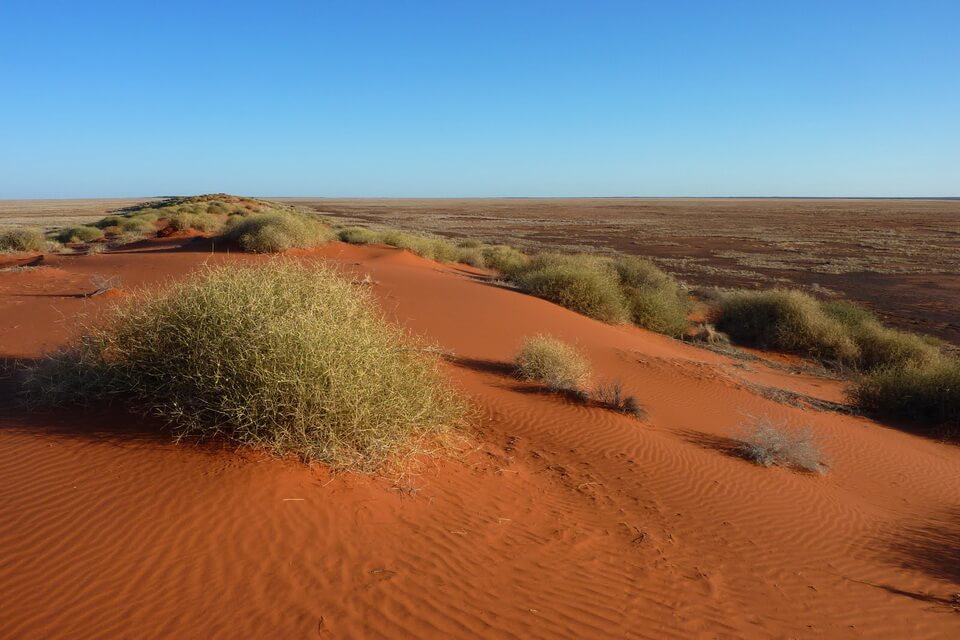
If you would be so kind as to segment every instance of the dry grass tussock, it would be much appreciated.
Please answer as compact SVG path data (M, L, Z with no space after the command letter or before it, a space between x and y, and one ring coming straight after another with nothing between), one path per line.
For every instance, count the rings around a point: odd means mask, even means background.
M57 249L57 244L48 240L42 230L34 228L17 228L0 231L0 252L11 253L36 252L45 252Z
M264 265L212 268L169 288L141 294L121 302L100 325L88 327L70 347L54 354L29 372L24 388L32 401L51 405L86 404L120 401L133 410L157 414L167 419L177 437L225 437L238 443L325 462L337 467L369 470L442 441L464 420L466 405L443 379L436 356L399 328L384 320L366 288L356 287L331 268L277 260Z
M762 466L778 466L808 472L823 473L826 469L822 455L810 429L793 427L780 423L776 423L767 417L752 420L741 428L739 453L744 457Z
M514 361L517 374L521 379L541 383L552 391L584 392L588 387L593 371L587 358L571 345L550 336L540 335L524 339Z

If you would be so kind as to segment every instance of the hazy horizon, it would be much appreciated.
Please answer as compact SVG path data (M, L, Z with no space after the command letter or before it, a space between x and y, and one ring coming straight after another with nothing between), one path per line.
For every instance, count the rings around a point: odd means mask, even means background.
M748 197L939 198L960 196L960 38L960 2L685 3L677 6L637 2L335 3L172 2L153 7L121 2L95 2L78 5L17 0L0 6L5 36L0 43L0 198L87 198L149 193L333 194L284 197Z

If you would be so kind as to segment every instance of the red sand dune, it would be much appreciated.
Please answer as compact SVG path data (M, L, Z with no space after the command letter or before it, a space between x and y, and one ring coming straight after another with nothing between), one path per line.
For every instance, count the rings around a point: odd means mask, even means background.
M389 316L457 355L448 372L478 406L476 448L460 459L431 460L418 475L394 480L342 473L222 447L171 443L150 421L107 409L29 412L15 404L16 387L8 366L0 387L0 636L7 638L235 638L240 637L329 638L740 638L837 637L960 638L960 616L952 599L960 589L960 449L838 413L798 409L760 397L751 384L777 386L830 400L842 399L842 384L755 366L751 373L731 359L638 329L604 325L539 299L487 284L461 268L442 266L394 249L334 244L299 256L328 259L377 282L374 289ZM41 268L0 273L0 356L29 359L66 342L77 317L110 303L102 297L86 298L94 275L120 276L125 290L182 276L203 263L263 258L211 252L205 240L166 239L96 256L47 258ZM511 378L506 367L522 336L545 332L576 343L590 356L598 378L619 378L650 412L644 422L542 393ZM822 477L761 468L723 452L745 415L764 415L809 425L822 442L831 470Z

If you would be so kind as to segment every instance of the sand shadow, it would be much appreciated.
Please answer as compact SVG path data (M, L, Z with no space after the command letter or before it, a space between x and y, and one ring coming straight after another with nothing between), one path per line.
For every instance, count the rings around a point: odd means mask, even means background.
M889 533L880 545L881 549L888 558L903 568L922 572L933 578L953 583L960 592L960 506L953 506L924 520L905 523Z
M16 358L8 356L0 356L0 431L16 433L37 433L120 444L133 442L169 446L173 435L165 422L156 417L134 413L118 402L93 406L49 407L35 405L24 392L24 383L28 370L41 362L40 358Z
M170 253L222 253L239 252L236 246L225 242L219 242L212 238L198 236L189 238L151 238L130 243L110 250L107 255L124 255Z
M447 358L447 361L457 366L474 371L514 378L515 367L511 363L502 361L452 356Z
M716 451L733 458L749 461L744 452L744 443L740 440L726 436L715 435L693 430L682 430L678 432L685 441L705 449Z

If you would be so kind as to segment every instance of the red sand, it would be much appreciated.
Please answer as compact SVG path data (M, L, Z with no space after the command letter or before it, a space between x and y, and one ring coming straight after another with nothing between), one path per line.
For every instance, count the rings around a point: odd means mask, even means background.
M217 446L172 445L149 421L110 410L28 412L14 402L16 387L8 368L0 387L0 638L156 637L519 638L959 637L960 619L951 599L960 589L960 449L841 414L793 408L758 396L747 383L772 385L831 400L842 399L842 384L759 367L747 372L733 360L637 329L604 325L549 303L479 281L466 269L441 266L397 250L334 244L302 257L323 257L378 282L373 288L389 316L457 354L448 372L478 405L476 448L461 459L429 462L419 475L396 480L344 474ZM111 304L102 296L86 299L92 275L120 276L125 290L182 276L203 263L261 258L210 252L207 242L169 239L97 256L48 258L40 269L0 273L0 355L29 359L66 342L77 316ZM590 356L598 378L619 378L650 412L645 422L533 391L504 372L521 337L546 332L576 343ZM745 415L764 415L810 425L821 441L831 469L825 477L761 468L722 452Z

